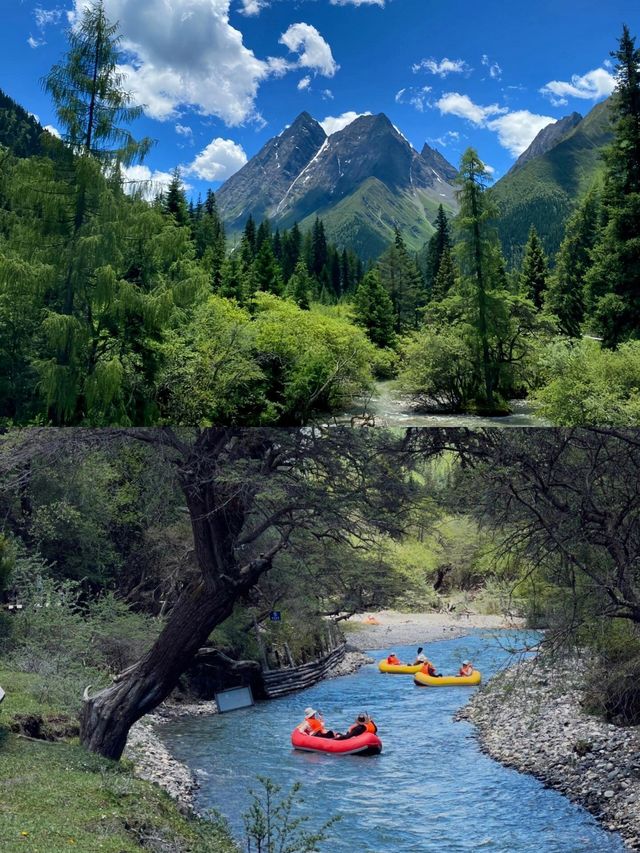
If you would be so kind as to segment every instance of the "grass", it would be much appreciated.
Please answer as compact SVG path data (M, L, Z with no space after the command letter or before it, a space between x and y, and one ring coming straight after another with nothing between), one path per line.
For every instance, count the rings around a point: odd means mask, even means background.
M237 849L223 824L183 815L170 797L158 787L136 778L129 762L112 762L89 753L75 742L31 741L10 733L8 729L20 715L63 716L57 708L38 701L39 678L30 675L0 668L0 683L8 694L0 709L0 850L4 853L58 853L75 849L84 853L132 853L143 850L159 853L235 853Z

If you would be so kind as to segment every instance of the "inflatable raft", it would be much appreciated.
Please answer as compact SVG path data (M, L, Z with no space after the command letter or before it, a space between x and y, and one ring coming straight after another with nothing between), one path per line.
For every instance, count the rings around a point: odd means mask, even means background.
M378 736L368 732L353 738L345 739L332 739L316 737L304 734L297 727L291 734L291 742L294 748L298 750L314 752L321 752L332 754L351 755L355 754L368 755L376 755L382 751L382 742Z
M415 674L420 671L423 665L422 664L414 665L396 665L388 664L385 660L381 660L378 665L379 670L383 673L392 674Z
M424 687L440 687L463 686L478 686L481 682L481 673L475 669L471 675L466 677L460 676L451 676L433 677L421 672L414 674L414 683L419 686Z

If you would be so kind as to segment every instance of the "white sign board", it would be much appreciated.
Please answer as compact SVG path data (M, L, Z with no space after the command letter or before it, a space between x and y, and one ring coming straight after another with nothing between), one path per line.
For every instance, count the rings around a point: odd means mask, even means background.
M0 703L4 700L5 696L5 694L4 690L0 687Z
M215 698L219 711L222 713L248 707L254 705L254 701L250 687L239 687L215 693Z

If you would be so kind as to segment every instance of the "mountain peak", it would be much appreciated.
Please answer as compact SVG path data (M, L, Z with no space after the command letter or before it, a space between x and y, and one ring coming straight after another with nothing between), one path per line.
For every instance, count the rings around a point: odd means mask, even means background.
M523 153L512 167L510 173L517 171L529 161L545 154L569 136L572 132L584 119L580 113L574 112L556 122L550 124L541 130L527 149Z
M447 182L451 183L458 177L458 171L439 151L433 148L425 142L421 154L422 159L426 162L428 166L440 174Z

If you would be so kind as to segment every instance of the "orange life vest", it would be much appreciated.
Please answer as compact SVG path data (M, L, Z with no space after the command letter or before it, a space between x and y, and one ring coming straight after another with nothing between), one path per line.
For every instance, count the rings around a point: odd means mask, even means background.
M422 667L421 672L427 675L434 677L436 674L436 670L431 662L427 661Z
M468 677L472 675L474 671L473 666L469 665L470 666L463 666L460 668L459 675L462 677Z
M368 733L375 734L377 733L377 727L373 721L371 720L370 720L366 722L366 728Z
M322 731L324 727L322 721L314 717L305 718L305 722L312 732L312 735Z
M387 664L392 665L401 665L401 661L394 655L390 655L387 659Z

